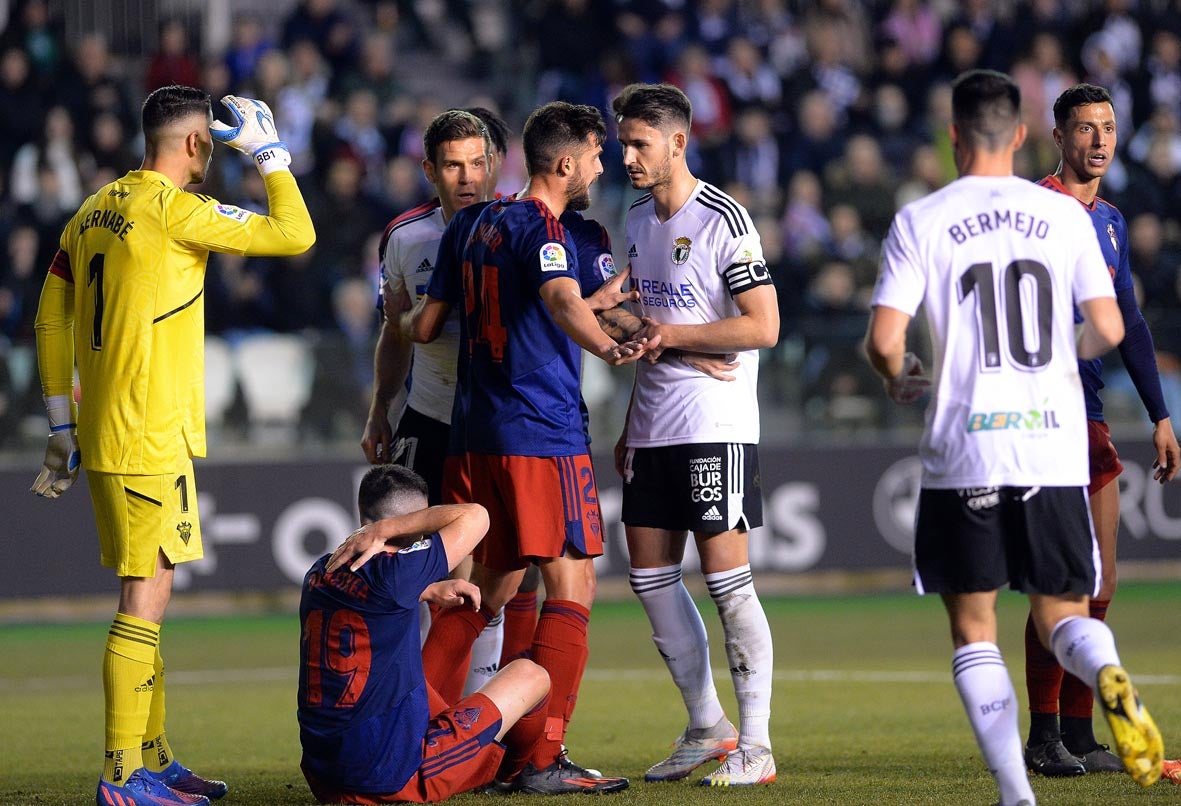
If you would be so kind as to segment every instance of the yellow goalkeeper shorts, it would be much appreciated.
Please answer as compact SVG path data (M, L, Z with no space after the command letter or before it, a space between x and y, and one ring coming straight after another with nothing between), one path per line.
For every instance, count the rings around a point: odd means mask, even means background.
M154 577L158 552L162 551L172 564L201 559L203 552L192 459L186 459L176 473L159 475L127 475L86 471L100 541L102 566L115 568L119 577Z

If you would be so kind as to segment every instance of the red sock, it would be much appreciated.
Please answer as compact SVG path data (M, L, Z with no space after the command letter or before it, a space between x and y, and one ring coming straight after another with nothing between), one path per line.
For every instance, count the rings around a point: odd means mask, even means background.
M541 769L553 763L561 752L566 726L574 709L578 691L588 655L587 632L590 610L572 601L547 599L541 610L532 647L532 660L542 666L549 673L551 683L548 711L544 734L538 739L531 760L536 768Z
M1060 698L1062 717L1069 717L1089 719L1093 716L1093 692L1091 686L1070 674L1066 674L1062 682ZM1090 600L1090 616L1104 622L1110 601L1106 600Z
M504 633L500 669L513 660L528 657L537 623L537 591L519 592L504 606Z
M507 731L502 740L507 749L496 778L501 781L510 781L520 772L530 757L545 728L548 714L549 695L547 694L536 706L524 715Z
M434 619L422 650L423 665L425 677L447 704L451 705L459 701L470 664L471 648L477 637L491 619L491 614L484 610L474 611L462 606L443 611Z
M1027 619L1025 635L1025 662L1026 680L1030 711L1034 713L1058 714L1059 693L1062 685L1064 671L1050 651L1043 647L1038 637L1032 616Z

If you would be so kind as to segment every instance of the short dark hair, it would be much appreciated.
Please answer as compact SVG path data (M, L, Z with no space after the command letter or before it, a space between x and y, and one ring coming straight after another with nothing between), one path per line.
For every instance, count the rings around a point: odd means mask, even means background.
M401 465L386 464L370 467L360 482L358 493L358 509L361 522L373 522L388 517L403 515L421 508L421 501L428 498L428 488L424 479L417 473Z
M143 104L141 112L141 120L143 133L148 140L152 140L161 129L176 121L195 114L208 115L212 112L210 96L202 90L184 85L170 85L156 89L148 95Z
M682 90L670 84L648 84L634 83L625 87L612 102L612 109L618 123L624 118L634 118L667 134L672 129L683 128L687 133L692 123L692 108L690 100Z
M464 110L481 120L486 127L493 149L502 156L507 155L508 143L511 132L506 122L498 115L490 109L478 106L474 106Z
M438 115L430 121L423 133L424 157L433 164L436 160L438 148L446 142L471 138L480 138L489 143L488 129L478 117L466 111L458 109L451 109Z
M531 113L525 124L522 135L527 173L531 176L547 172L560 155L570 150L580 151L585 145L588 135L593 135L597 145L601 144L606 134L606 128L601 114L596 108L586 105L576 105L561 101L553 101L538 108Z
M1114 106L1113 99L1109 91L1102 87L1086 83L1081 83L1070 87L1062 92L1056 100L1053 107L1053 113L1056 127L1060 130L1064 128L1074 109L1080 106L1098 103L1108 103Z
M952 104L953 120L963 138L971 145L981 147L989 151L997 151L1010 141L1020 121L1020 89L1010 76L994 70L974 69L960 74L952 84Z

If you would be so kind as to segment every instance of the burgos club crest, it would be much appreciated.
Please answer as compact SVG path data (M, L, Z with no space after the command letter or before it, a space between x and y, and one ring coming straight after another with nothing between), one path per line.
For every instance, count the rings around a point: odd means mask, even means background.
M687 237L679 237L674 240L674 245L671 257L674 264L679 265L683 265L689 259L691 248L691 240Z

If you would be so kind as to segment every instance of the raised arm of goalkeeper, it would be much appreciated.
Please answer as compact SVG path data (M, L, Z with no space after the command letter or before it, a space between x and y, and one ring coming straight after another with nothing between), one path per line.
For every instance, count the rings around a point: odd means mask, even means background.
M119 222L137 217L140 232L151 232L159 240L175 245L151 257L158 267L202 265L208 251L264 256L286 256L304 253L315 242L315 231L305 203L289 167L291 159L286 145L279 138L271 111L264 102L229 95L222 99L235 125L213 121L206 96L193 89L202 103L196 109L167 117L145 118L145 157L141 169L121 181L151 185L155 194L114 189L107 195L130 208L117 210ZM53 498L68 488L77 473L76 412L72 396L74 357L74 271L71 260L85 260L71 251L83 212L98 220L98 212L84 206L67 227L42 291L36 322L39 367L50 420L51 434L44 467L32 491ZM268 196L268 215L262 215L195 193L183 192L186 185L204 182L215 141L220 141L250 158L263 177ZM167 181L144 181L156 173Z
M268 199L268 216L258 216L239 210L243 224L252 224L249 241L243 244L231 237L225 242L206 241L201 244L212 251L228 251L257 256L283 256L301 254L315 242L315 231L305 203L290 169L291 158L287 146L279 137L271 110L264 102L227 94L221 101L234 120L234 127L215 120L209 128L213 138L251 158L265 181ZM200 241L200 232L208 232L211 239L218 235L203 226L189 238ZM226 206L218 205L218 212L225 217Z

